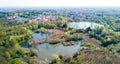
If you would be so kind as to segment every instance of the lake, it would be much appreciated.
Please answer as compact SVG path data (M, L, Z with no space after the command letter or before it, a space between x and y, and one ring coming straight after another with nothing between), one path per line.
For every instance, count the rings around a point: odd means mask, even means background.
M84 48L80 46L81 44L81 40L79 41L73 41L77 44L70 46L63 46L62 43L56 44L43 43L41 44L35 44L34 47L37 51L38 50L39 59L43 61L46 59L50 60L49 61L53 59L53 55L60 55L61 54L67 56L73 56L79 49ZM47 35L49 39L50 38L50 34L46 33L40 33L42 32L38 33L33 33L32 38L33 36L33 40L35 38L39 39L43 39L46 38ZM24 46L21 47L28 48L29 48L28 42L27 41L24 45Z
M37 48L39 55L39 59L42 60L49 59L47 60L52 60L53 55L57 54L58 55L62 54L67 56L71 56L77 52L78 50L79 49L83 47L80 47L81 43L81 41L76 41L76 44L71 46L63 46L62 43L60 43L55 45L46 43L41 44L37 44L34 46L36 50ZM50 39L50 34L46 33L40 33L42 32L38 33L34 33L32 36L33 38L37 38L42 39L46 37L47 35Z
M96 23L90 22L69 22L67 26L70 28L81 29L85 29L89 27L91 27L93 29L96 27L100 27L104 26Z
M58 55L62 54L66 56L71 56L75 54L79 49L83 47L80 47L81 41L77 41L75 45L69 46L63 46L62 43L57 44L55 45L46 43L40 44L36 44L35 47L38 51L39 52L39 56L40 60L46 60L44 59L52 60L53 56L54 55Z

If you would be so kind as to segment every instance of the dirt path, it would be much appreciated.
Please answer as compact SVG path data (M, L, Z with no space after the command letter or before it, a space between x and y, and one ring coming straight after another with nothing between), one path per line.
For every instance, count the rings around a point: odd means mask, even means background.
M97 47L102 48L104 48L98 43L97 42L95 38L90 38L88 34L86 32L84 35L84 38L88 40L89 43L92 43L96 45Z

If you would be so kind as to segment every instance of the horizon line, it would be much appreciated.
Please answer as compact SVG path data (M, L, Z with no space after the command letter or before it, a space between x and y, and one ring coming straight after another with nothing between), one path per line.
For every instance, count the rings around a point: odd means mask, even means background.
M1 8L17 8L15 7L24 8L31 8L35 7L36 8L41 8L39 7L44 8L42 7L47 8L72 8L85 7L89 7L87 8L91 7L89 8L94 7L92 8L96 7L100 7L98 8L103 7L103 8L106 7L104 8L108 7L108 8L112 7L113 9L113 7L117 8L115 7L119 8L120 6L4 6L0 7Z

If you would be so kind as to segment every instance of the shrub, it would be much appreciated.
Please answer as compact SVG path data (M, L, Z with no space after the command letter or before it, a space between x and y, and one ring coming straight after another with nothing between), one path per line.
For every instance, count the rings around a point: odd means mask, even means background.
M42 28L39 30L43 33L45 33L47 30L48 29Z
M38 56L38 51L34 49L31 49L31 56Z
M71 41L69 42L63 42L63 45L66 46L70 46L75 44L75 42Z
M66 38L67 41L73 41L82 40L83 39L82 36L81 36L77 34L72 34L74 35L71 35L67 37Z
M54 40L49 40L49 43L52 44L56 44L62 42L58 39L52 39Z

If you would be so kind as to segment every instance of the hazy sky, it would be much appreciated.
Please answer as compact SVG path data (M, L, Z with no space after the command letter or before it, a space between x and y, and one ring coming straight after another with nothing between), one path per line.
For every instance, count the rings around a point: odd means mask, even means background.
M57 6L62 7L64 6L65 7L71 7L80 6L78 7L83 6L119 6L120 8L120 0L0 0L0 7L36 7L34 6L43 7L59 7Z

